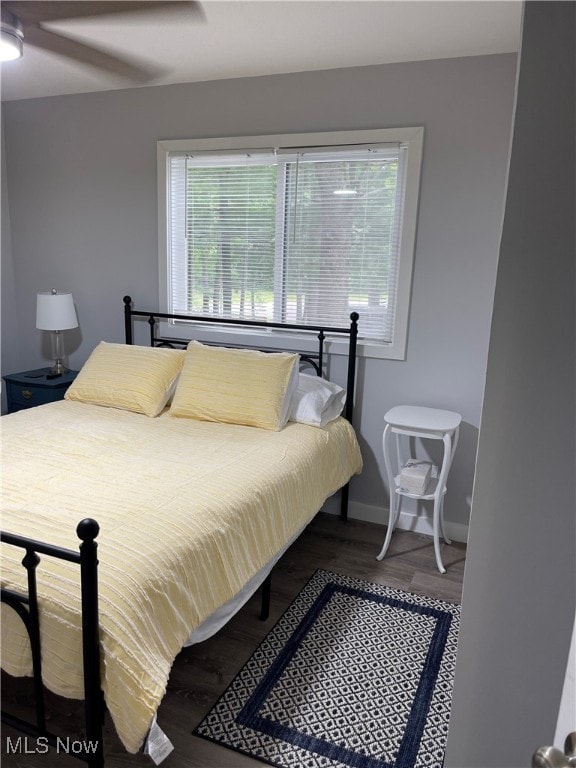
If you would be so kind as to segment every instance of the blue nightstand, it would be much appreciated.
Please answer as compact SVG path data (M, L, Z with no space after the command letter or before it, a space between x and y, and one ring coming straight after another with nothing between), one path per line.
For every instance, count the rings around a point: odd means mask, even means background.
M55 378L48 378L50 367L48 367L7 375L3 377L6 384L7 412L10 413L63 399L66 391L77 376L78 371L69 371Z

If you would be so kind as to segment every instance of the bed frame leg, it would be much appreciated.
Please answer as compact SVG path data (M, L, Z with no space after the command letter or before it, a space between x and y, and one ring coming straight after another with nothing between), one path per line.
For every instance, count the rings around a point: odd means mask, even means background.
M348 506L349 488L349 484L347 484L341 488L341 498L340 517L342 521L348 521Z
M270 572L262 584L261 603L261 608L259 617L261 621L265 621L268 619L270 611L271 593L271 584L272 576Z
M90 746L90 754L86 754L86 761L91 768L101 768L104 764L103 735L104 704L100 678L100 655L99 638L97 550L96 538L99 532L99 525L93 519L84 519L77 527L77 535L82 541L80 548L80 560L82 603L82 626L84 674L86 732L87 742Z

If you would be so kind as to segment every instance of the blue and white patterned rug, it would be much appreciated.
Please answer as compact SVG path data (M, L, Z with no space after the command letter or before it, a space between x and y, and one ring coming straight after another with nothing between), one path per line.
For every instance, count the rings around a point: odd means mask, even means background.
M272 765L287 768L434 768L442 767L447 735L456 653L460 606L324 571L316 572L194 733Z

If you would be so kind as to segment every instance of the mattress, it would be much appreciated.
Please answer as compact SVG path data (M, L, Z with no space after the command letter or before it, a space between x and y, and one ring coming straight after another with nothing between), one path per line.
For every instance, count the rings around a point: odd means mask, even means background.
M77 551L76 523L87 516L96 519L101 527L98 539L102 680L106 704L119 736L129 753L140 749L163 697L173 660L193 631L233 598L303 529L329 497L361 469L362 461L354 430L341 417L322 429L292 422L280 432L172 417L167 410L157 418L65 400L2 417L2 529ZM73 564L44 557L38 569L44 682L50 690L67 697L82 698L79 569ZM12 675L31 675L31 661L26 635L14 612L4 604L2 618L2 667ZM21 550L3 545L2 585L12 589L26 589Z

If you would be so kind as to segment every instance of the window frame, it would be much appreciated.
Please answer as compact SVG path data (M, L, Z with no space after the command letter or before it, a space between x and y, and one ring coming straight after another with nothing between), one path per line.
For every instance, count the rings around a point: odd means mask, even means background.
M274 148L281 150L303 147L322 147L396 142L406 145L406 157L404 181L404 204L402 216L394 327L392 342L358 339L358 356L400 360L406 359L412 280L416 240L418 208L423 147L424 127L412 127L326 132L173 140L161 140L157 143L159 285L159 307L161 312L168 312L170 226L167 208L169 200L168 188L170 152L251 151ZM327 347L329 352L339 354L342 341L334 340ZM258 342L262 341L262 334L243 329L242 333L260 338ZM280 330L275 335L284 333ZM270 341L270 334L265 337Z

